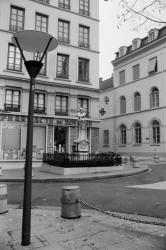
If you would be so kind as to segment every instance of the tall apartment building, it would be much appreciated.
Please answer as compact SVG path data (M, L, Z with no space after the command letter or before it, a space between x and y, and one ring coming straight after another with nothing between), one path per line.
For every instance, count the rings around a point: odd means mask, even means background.
M133 40L131 46L122 46L116 54L116 59L112 62L114 69L113 74L113 78L107 80L101 83L100 93L100 107L102 120L101 125L100 141L102 142L100 148L101 151L115 151L130 154L150 155L157 151L161 154L166 154L166 27L150 30L147 36L142 39L137 38Z
M0 161L8 167L15 162L17 166L23 164L25 157L29 92L29 77L24 65L18 48L12 44L12 37L14 33L23 30L35 30L47 32L57 38L58 42L58 47L54 51L47 54L44 59L44 65L39 74L36 80L34 103L34 127L33 150L33 160L37 162L42 159L43 152L54 152L54 150L71 153L74 140L77 140L78 126L77 112L81 107L86 113L86 129L90 147L90 152L94 152L97 150L99 135L98 102L99 104L98 87L99 57L99 0L0 0L0 54L1 58L0 63ZM25 57L29 60L41 55L30 54L25 52Z

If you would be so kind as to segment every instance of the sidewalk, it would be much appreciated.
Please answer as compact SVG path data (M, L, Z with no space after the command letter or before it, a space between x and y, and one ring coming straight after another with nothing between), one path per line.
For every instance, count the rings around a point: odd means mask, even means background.
M76 219L67 219L61 218L61 212L60 208L46 208L40 207L32 210L31 241L31 245L27 246L21 246L21 237L22 209L17 209L17 206L12 206L7 213L0 215L0 250L20 250L24 249L29 250L39 249L44 250L139 250L137 249L146 250L166 250L166 243L165 239L166 235L166 231L165 227L160 226L139 224L134 222L126 221L115 218L112 217L93 210L89 210L81 209L81 217ZM153 218L134 215L134 217L143 220L162 222L166 222L166 220L157 219ZM133 215L124 215L129 216Z
M60 182L70 181L89 180L93 180L111 178L133 175L143 173L148 171L148 169L147 165L140 165L139 167L135 168L129 165L127 166L124 165L122 170L111 170L110 172L92 173L84 174L64 175L59 175L50 173L42 172L41 173L40 168L35 168L33 169L33 173L32 182L55 182L53 181ZM16 169L12 170L2 170L2 174L0 177L0 182L23 182L24 180L24 169Z

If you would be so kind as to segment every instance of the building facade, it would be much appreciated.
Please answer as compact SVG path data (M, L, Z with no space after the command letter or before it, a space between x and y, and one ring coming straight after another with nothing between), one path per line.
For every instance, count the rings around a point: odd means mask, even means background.
M78 131L78 122L77 113L81 108L86 114L86 130L91 152L97 151L99 136L99 119L98 115L99 101L98 81L99 63L99 0L10 0L8 1L0 0L0 54L1 56L0 65L0 159L5 165L5 162L11 163L16 162L16 164L24 162L25 156L29 91L29 77L26 70L17 47L12 44L12 37L14 33L23 30L35 30L47 32L57 38L58 42L58 46L55 51L48 53L43 60L44 64L36 80L35 88L34 107L34 125L33 148L33 161L40 161L44 152L52 152L56 151L72 153L73 142L77 139ZM42 56L39 54L25 53L26 59L30 60Z
M122 46L116 54L116 58L112 63L114 68L113 77L108 85L105 80L101 83L100 94L100 110L103 110L101 117L102 120L100 128L100 141L102 142L100 146L100 151L114 151L129 154L149 155L157 152L160 154L166 154L166 100L165 96L166 90L166 27L150 30L145 38L141 39L138 38L133 40L131 45L127 47Z

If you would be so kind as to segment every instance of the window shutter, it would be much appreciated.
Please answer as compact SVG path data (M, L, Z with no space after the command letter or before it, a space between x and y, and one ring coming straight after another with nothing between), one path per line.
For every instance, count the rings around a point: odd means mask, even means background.
M157 65L157 57L155 57L149 60L148 69L148 73L152 73L157 71L157 67L156 69Z

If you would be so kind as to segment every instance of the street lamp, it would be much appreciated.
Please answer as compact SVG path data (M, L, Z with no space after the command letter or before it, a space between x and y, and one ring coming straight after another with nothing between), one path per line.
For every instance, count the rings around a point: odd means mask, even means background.
M30 245L31 225L31 203L32 169L32 159L33 137L33 125L34 103L35 79L40 71L43 65L42 61L46 53L55 49L58 44L56 39L52 36L47 33L31 30L27 30L16 33L12 36L12 41L19 49L24 62L26 68L30 77L29 103L28 114L27 136L26 147L25 171L24 184L24 193L23 208L22 231L22 240L21 244L24 246ZM38 55L42 54L41 58L37 61L38 60L26 60L23 52L24 50L33 53L38 53Z

